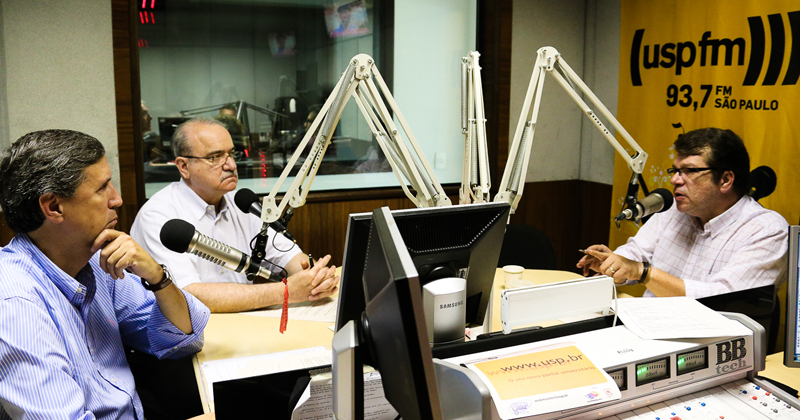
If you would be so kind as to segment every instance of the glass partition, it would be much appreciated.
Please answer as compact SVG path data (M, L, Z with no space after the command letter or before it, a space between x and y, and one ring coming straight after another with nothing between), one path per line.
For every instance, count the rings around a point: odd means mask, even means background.
M441 183L459 183L461 167L460 96L460 58L475 47L476 1L420 0L389 1L363 0L336 3L329 0L282 1L270 0L143 0L139 5L139 48L145 190L148 197L179 177L170 147L176 125L195 117L215 118L225 124L242 156L237 163L240 179L239 185L261 193L269 192L313 120L353 56L362 53L372 56L390 88ZM356 105L352 100L345 110L311 189L315 191L398 186L396 179Z

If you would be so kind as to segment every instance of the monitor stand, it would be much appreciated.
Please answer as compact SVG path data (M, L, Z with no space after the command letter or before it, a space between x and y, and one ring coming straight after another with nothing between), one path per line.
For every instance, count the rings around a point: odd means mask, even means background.
M332 343L333 353L332 357L333 389L333 406L334 418L338 420L359 420L364 418L364 399L363 368L361 352L366 350L360 344L359 332L355 321L350 321L335 334ZM439 395L442 402L442 412L445 419L454 418L476 420L491 418L491 396L488 388L475 373L464 367L437 359L433 359Z
M457 277L446 277L429 282L423 286L423 298L424 316L428 333L428 340L431 346L464 342L466 317L466 298L467 280Z
M333 382L332 391L334 420L364 419L364 397L363 368L359 332L355 321L351 320L344 325L334 336L332 343L332 376Z

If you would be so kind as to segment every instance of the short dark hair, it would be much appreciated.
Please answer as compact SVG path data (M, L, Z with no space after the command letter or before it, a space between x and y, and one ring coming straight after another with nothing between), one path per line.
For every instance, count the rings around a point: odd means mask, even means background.
M734 189L741 197L748 192L748 181L750 170L750 162L748 153L742 139L731 130L710 127L693 130L678 137L674 144L675 150L678 155L688 156L701 155L707 151L705 160L709 167L721 169L712 172L715 182L719 182L724 171L729 170L734 173Z
M39 204L39 199L43 194L51 193L63 197L72 197L85 178L85 168L98 162L106 155L102 143L95 138L80 132L69 130L45 130L25 134L0 154L0 201L7 224L13 231L25 233L33 231L41 227L45 219Z

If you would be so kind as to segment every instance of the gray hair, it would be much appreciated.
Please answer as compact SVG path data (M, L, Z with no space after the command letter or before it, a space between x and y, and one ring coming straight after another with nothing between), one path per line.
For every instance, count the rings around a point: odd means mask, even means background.
M80 132L68 130L45 130L25 134L0 154L0 200L7 224L13 231L25 233L39 229L45 220L39 204L39 199L43 194L51 193L63 197L72 197L85 178L84 169L100 161L106 155L102 143L95 138Z
M186 156L192 153L190 134L192 128L198 125L205 125L209 126L213 125L221 127L226 129L225 125L215 119L207 118L194 118L179 125L173 135L172 144L172 150L175 157Z

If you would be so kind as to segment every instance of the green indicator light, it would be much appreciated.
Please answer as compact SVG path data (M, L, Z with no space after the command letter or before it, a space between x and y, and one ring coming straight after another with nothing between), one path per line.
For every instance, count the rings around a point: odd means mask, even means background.
M679 364L677 365L681 365L685 363L685 359L684 358L680 358L682 359L679 359L677 363Z

